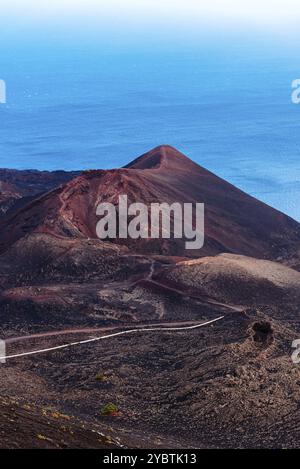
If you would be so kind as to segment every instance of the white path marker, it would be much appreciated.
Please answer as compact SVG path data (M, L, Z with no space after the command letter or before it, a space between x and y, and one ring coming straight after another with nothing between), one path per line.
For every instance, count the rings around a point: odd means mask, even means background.
M90 343L114 337L127 334L139 332L168 331L177 331L190 330L202 327L211 324L224 318L224 315L215 319L191 326L179 327L144 328L127 330L103 336L78 342L74 342L54 347L43 349L27 352L11 355L6 355L0 356L0 363L2 359L6 360L9 359L38 354L45 353L52 351L63 349L78 345Z

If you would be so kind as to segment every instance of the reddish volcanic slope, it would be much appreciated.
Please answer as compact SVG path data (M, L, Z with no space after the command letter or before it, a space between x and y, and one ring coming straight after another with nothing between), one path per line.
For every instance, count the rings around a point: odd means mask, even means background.
M66 182L80 174L79 172L52 171L22 170L0 169L0 216L7 212L11 208L23 206L26 200L44 192L46 192Z
M24 170L2 169L0 167L0 192L5 185L12 185L18 192L22 196L29 196L47 191L48 191L61 184L66 182L80 174L80 172L52 171Z
M129 202L142 202L148 204L152 202L205 202L205 247L198 252L186 251L183 240L136 240L132 246L135 251L142 252L193 257L228 252L273 259L287 257L300 246L300 225L287 216L246 194L195 163L170 146L161 146L140 157L122 169L87 171L56 189L32 201L13 215L0 221L0 248L2 252L17 240L28 234L35 232L42 232L70 238L95 238L97 221L96 208L99 202L107 201L117 204L119 194L127 194ZM132 242L126 241L130 248Z

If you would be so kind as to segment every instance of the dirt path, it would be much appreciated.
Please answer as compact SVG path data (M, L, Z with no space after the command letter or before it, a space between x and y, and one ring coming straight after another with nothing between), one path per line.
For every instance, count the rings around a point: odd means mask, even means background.
M121 329L121 328L126 330L132 328L132 323L131 325L125 326L126 325L105 326L97 328L88 328L66 329L60 330L58 331L44 332L9 338L5 340L6 344L29 340L36 338L42 338L59 336L63 335L78 334L85 334L103 332L108 331L112 331L116 329ZM135 327L136 330L143 329L158 327L166 328L167 327L180 327L193 326L198 324L198 321L194 320L188 321L183 321L155 323L141 323Z
M0 360L5 360L13 358L17 358L26 356L39 354L72 347L74 346L81 345L119 336L127 334L144 332L167 331L176 331L191 330L205 326L216 322L225 318L222 316L212 320L201 323L196 324L189 326L175 326L176 323L173 323L173 327L169 327L163 326L161 324L156 327L149 327L130 329L117 332L103 336L98 337L70 343L53 347L26 352L10 355L4 357L0 357Z

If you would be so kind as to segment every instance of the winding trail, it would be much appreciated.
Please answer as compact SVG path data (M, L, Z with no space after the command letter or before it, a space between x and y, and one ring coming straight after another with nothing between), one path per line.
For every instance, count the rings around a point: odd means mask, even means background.
M153 279L153 277L156 272L157 262L153 259L150 265L149 272L147 276L141 279L135 281L131 286L135 286L140 284L144 286L148 284L161 289L169 293L174 294L174 293L184 297L194 298L192 299L200 300L209 305L220 306L231 311L239 312L243 312L245 308L243 305L234 305L221 302L213 298L208 297L204 295L196 293L187 289L186 291L182 290L176 286L172 286L157 280Z
M122 328L127 330L133 326L107 325L109 326L104 326L95 328L89 327L83 328L65 329L53 331L42 332L20 336L13 337L5 339L6 344L10 344L22 341L25 341L37 338L55 337L58 336L76 334L86 334L97 333L107 331L111 331ZM151 327L163 327L184 326L195 325L199 323L195 320L191 320L189 321L184 321L152 323L141 323L136 325L136 329L139 329Z
M102 340L119 336L132 333L143 332L168 331L176 331L191 330L205 326L216 322L224 318L224 315L214 319L206 322L189 326L173 327L157 327L141 328L131 329L119 332L117 332L103 336L85 340L48 348L26 352L0 357L0 361L4 360L32 355L40 354L62 349L68 348L79 345L96 342Z

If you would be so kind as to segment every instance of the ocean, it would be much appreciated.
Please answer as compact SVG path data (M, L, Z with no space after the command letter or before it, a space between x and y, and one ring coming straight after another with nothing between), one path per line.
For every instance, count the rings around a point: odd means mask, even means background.
M48 170L60 169L71 170L89 168L110 168L122 166L143 153L160 144L170 144L200 164L249 193L300 221L300 167L299 163L300 107L291 102L291 81L300 77L300 60L289 54L256 44L212 44L198 43L189 47L149 48L138 47L130 49L107 48L99 46L67 47L51 45L41 47L37 44L26 47L0 48L0 78L7 82L7 104L0 104L0 167Z

